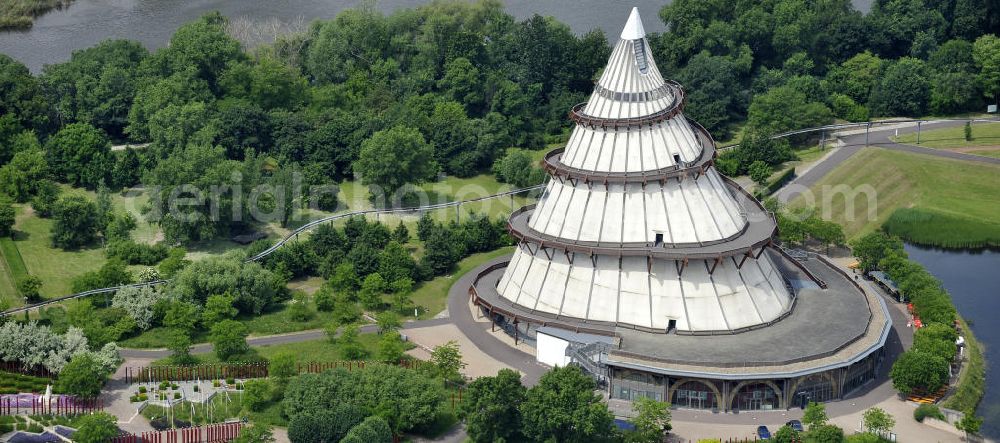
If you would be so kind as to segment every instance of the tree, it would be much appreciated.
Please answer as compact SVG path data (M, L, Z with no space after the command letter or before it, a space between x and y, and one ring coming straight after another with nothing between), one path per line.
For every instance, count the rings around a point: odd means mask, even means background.
M555 367L541 377L539 384L528 390L525 401L520 405L523 434L536 441L583 442L610 441L614 434L613 417L599 396L594 394L595 384L594 379L584 374L577 366Z
M88 353L77 353L66 365L59 374L57 385L60 392L85 398L94 398L98 396L108 374L97 360Z
M298 374L294 355L290 353L280 353L269 359L269 366L268 371L270 376L279 380L286 380Z
M427 266L436 275L443 275L451 270L461 257L462 245L458 243L448 229L442 228L437 228L432 230L425 242L425 253L421 260L423 265Z
M244 383L242 398L242 403L243 407L251 411L258 412L262 410L267 403L271 400L272 392L272 384L266 379L257 379L253 380L249 380Z
M438 166L434 159L434 150L424 139L418 130L401 126L397 126L390 129L377 132L361 144L360 155L354 166L354 170L361 175L362 182L370 187L379 191L372 194L391 195L405 184L419 184L433 179L437 174Z
M46 179L42 179L36 185L36 191L31 203L33 208L38 216L44 218L50 217L53 213L59 199L59 195L61 191L56 183Z
M198 306L192 303L178 300L173 300L168 303L164 316L163 323L165 326L182 330L189 334L195 330L200 317L198 314Z
M787 425L783 425L774 433L772 437L775 442L780 443L795 443L801 440L799 436L799 433Z
M288 426L288 435L291 442L296 443L316 443L339 442L346 436L351 429L361 423L365 418L365 413L354 405L341 403L333 405L331 409L321 410L311 410L292 416Z
M813 402L809 402L805 409L802 420L801 420L811 431L813 427L820 426L826 424L828 420L825 410L825 406L821 403Z
M405 350L404 343L400 334L396 331L390 331L382 335L379 341L378 348L378 359L384 362L394 364L399 362L403 359Z
M390 311L380 312L376 317L376 322L380 334L396 331L401 328L402 325L398 316L398 315Z
M408 228L401 221L394 230L392 235L394 240L401 245L405 244L409 242L410 236Z
M29 274L18 283L17 288L21 295L29 302L35 302L41 300L40 289L43 284L42 280L37 276Z
M492 170L498 181L511 184L517 187L526 187L542 183L545 178L545 173L536 164L529 151L513 148L509 148L504 156L496 160L492 166Z
M964 135L965 141L971 141L972 139L972 131L971 122L966 122L964 126Z
M965 432L967 441L969 434L974 434L978 433L985 419L976 416L974 411L970 409L965 412L961 420L957 421L955 424L957 429Z
M53 211L52 240L53 246L59 247L63 249L76 249L89 244L95 240L99 229L99 217L97 207L94 203L79 195L74 195L61 198Z
M329 312L333 310L335 306L335 297L332 289L328 285L324 284L313 296L314 302L318 311L323 312Z
M222 257L214 257L196 261L186 266L175 275L169 285L171 291L181 299L200 304L206 302L209 296L229 293L234 299L233 305L241 312L251 314L259 314L274 301L284 284L276 274L255 262L245 262L238 256L227 255Z
M633 411L636 415L629 421L635 426L635 430L626 435L626 441L634 443L657 443L662 442L664 434L672 428L670 421L671 415L668 403L654 400L648 397L641 397L632 402Z
M76 186L82 186L90 189L94 189L108 178L108 173L111 169L109 142L103 132L87 123L74 123L66 126L50 138L46 145L49 166L56 177Z
M924 61L917 59L904 57L890 64L885 70L883 75L872 91L870 101L870 107L873 115L888 116L921 116L927 111L931 93L931 87L929 76Z
M837 426L830 424L821 424L819 425L811 426L806 436L806 441L813 443L842 443L845 441L844 430Z
M973 45L973 49L972 53L975 64L979 69L978 80L986 97L992 98L993 103L1000 103L1000 39L994 34L989 34L978 37Z
M190 353L191 341L189 332L180 328L170 328L167 332L167 348L172 351L171 360L176 364L188 364L193 360Z
M228 293L211 295L206 300L201 316L203 327L210 328L214 324L220 321L228 319L234 319L239 311L234 307L235 297Z
M771 166L761 160L757 160L750 164L748 169L750 177L758 186L765 187L772 172Z
M943 357L919 350L911 350L901 354L892 367L890 374L894 387L904 395L908 395L915 390L921 390L927 392L935 392L947 382L949 371L949 363Z
M521 431L519 407L526 397L526 388L521 384L520 373L510 369L501 369L496 376L476 378L466 389L466 401L460 404L459 415L466 421L466 430L473 441L519 441Z
M142 330L147 330L152 326L156 313L156 307L159 302L167 298L165 293L159 288L147 286L145 287L130 287L121 289L116 291L112 299L112 307L118 308L123 310L131 317L135 320L137 327Z
M377 416L371 416L366 418L363 422L353 427L347 434L341 443L391 443L393 439L392 431L387 421L381 417Z
M461 370L466 367L466 363L462 361L462 357L458 343L454 339L445 344L436 346L432 349L431 356L431 362L435 367L438 375L447 380L456 381L462 379Z
M374 273L368 275L363 281L359 295L361 301L364 306L369 309L376 309L383 303L381 298L386 289L387 284L384 278L378 273Z
M895 425L895 421L893 417L885 411L877 407L873 407L865 411L862 418L863 426L865 430L880 436L890 432Z
M247 328L240 322L233 320L224 320L212 325L210 337L216 354L220 360L227 361L246 352L249 348L245 340L248 334Z
M13 234L13 227L15 223L15 219L16 213L11 203L4 198L0 198L0 237L11 237Z
M822 103L810 101L806 94L790 86L779 86L769 89L766 93L755 95L748 109L747 123L752 127L761 130L770 135L801 128L819 126L831 123L833 119L832 112Z
M349 360L354 360L361 359L367 356L367 352L359 340L359 334L358 327L353 324L344 325L342 332L336 341L340 348L342 358Z
M83 415L76 424L76 431L73 435L73 441L80 443L104 443L116 437L120 432L117 426L117 418L109 413L103 412Z
M864 271L868 271L876 269L880 261L885 257L891 253L903 253L903 245L902 241L895 237L890 236L882 232L875 232L866 235L851 243L852 251L854 255L860 262L860 268Z
M43 150L36 147L17 151L9 163L0 167L0 192L5 193L16 201L21 203L26 202L37 192L38 183L46 178L48 174L48 167Z

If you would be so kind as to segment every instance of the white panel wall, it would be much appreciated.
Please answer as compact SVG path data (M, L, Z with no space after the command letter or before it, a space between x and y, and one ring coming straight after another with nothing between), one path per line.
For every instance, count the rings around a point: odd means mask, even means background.
M570 274L566 289L561 315L566 315L578 318L587 318L587 314L590 301L590 296L593 286L594 270L588 257L578 254L573 264L570 269Z
M646 259L642 257L623 257L622 262L618 321L652 328L649 289L649 274L646 269Z
M591 297L588 318L605 321L616 321L619 289L619 282L618 259L613 257L598 256L596 272Z
M728 329L715 290L703 261L699 260L692 260L684 270L682 276L682 282L689 323L692 330L723 330Z
M569 342L560 338L556 337L540 332L536 333L536 361L553 367L558 366L562 367L570 364L570 357L566 356L566 352Z
M625 220L623 226L624 231L622 237L624 242L646 242L651 241L652 236L648 231L646 224L648 219L650 219L646 213L644 202L644 192L639 184L628 184L626 188L624 203L624 208Z

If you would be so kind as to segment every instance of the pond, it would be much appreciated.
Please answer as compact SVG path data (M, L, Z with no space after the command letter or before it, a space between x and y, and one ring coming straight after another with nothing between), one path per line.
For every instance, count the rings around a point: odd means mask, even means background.
M1000 437L1000 384L995 382L996 372L993 364L1000 356L996 347L1000 342L1000 324L995 316L1000 312L1000 251L982 250L973 251L959 250L946 250L906 245L906 250L911 259L919 263L940 280L951 295L954 303L961 316L967 321L976 337L985 349L987 365L987 380L985 394L977 412L985 418L983 433L990 438Z

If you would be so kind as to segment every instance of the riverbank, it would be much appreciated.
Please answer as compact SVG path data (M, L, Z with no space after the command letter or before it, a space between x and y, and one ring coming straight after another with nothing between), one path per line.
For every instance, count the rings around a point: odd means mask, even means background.
M976 249L994 247L1000 247L1000 224L982 219L971 219L958 215L950 214L923 208L907 208L896 209L882 226L883 230L902 239L906 242L926 246L953 249Z
M69 5L74 0L0 0L0 31L5 30L12 30L27 29L31 28L35 17L48 12L53 9L61 9Z

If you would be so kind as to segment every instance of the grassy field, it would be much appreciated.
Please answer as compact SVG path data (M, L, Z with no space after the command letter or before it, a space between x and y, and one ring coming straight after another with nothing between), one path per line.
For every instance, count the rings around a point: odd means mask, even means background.
M314 362L325 362L342 361L341 348L339 344L332 343L328 340L322 339L301 342L252 347L252 357L269 359L279 354L288 353L294 356L296 361L301 363ZM359 334L359 342L371 356L375 354L380 336L376 334ZM219 360L214 353L194 355L197 364L219 363ZM171 358L164 358L153 362L153 365L173 365ZM407 349L413 348L411 344Z
M980 123L972 125L972 140L966 141L964 137L964 126L959 126L934 130L922 131L919 146L937 149L942 149L976 155L1000 158L1000 123ZM897 142L916 145L917 139L916 132L893 138Z
M897 208L917 208L967 223L988 226L1000 219L1000 180L995 179L1000 173L1000 166L930 157L925 155L885 150L880 148L867 148L850 158L812 187L814 198L813 205L820 209L820 216L827 216L844 227L848 238L854 238L876 229L884 223ZM847 209L845 193L835 192L838 185L844 185L858 191L853 200L853 218ZM789 204L792 208L806 206L808 200L801 196ZM869 203L875 205L869 212ZM874 191L864 195L864 190ZM874 212L874 217L868 217L870 212Z
M98 269L107 260L99 246L93 246L74 251L66 251L52 247L51 234L52 220L36 217L30 207L25 206L20 208L15 225L14 243L20 253L28 273L39 277L42 281L41 293L43 297L48 298L71 294L71 282L73 278L87 272Z
M430 281L422 283L413 293L411 298L415 305L423 307L418 318L423 319L432 318L446 308L448 293L453 283L473 269L494 258L513 253L513 247L505 247L494 251L472 255L460 261L457 266L457 270L451 275L437 277Z

